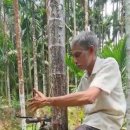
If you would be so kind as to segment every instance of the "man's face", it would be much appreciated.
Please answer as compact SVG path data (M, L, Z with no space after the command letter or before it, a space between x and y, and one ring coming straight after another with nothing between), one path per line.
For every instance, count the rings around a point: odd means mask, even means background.
M81 69L84 70L89 69L87 68L91 65L92 59L92 57L90 49L86 50L78 44L76 44L72 46L72 53L74 60L75 64Z

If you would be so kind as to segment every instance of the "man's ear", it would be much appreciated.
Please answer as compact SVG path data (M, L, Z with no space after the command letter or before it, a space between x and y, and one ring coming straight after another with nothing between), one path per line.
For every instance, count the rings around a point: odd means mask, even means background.
M89 53L91 54L95 51L94 46L90 46L89 49Z

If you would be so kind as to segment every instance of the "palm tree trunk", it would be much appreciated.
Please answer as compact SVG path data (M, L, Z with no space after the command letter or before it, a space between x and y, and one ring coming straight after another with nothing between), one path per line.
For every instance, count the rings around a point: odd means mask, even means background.
M6 74L7 82L7 89L8 101L9 106L11 106L11 98L10 87L10 83L9 70L9 62L7 60L7 73L6 71L7 75Z
M34 71L34 87L37 91L38 89L38 79L37 64L37 49L36 40L35 27L36 29L35 20L35 6L33 1L32 4L32 37L33 51L33 57ZM38 118L39 116L39 110L37 110L36 115ZM38 129L40 127L40 123L38 123L37 125Z
M42 48L42 78L43 88L43 92L46 96L47 94L46 87L46 83L45 80L46 82L45 77L45 70L46 72L45 67L45 58L44 54L45 56L44 49L44 44L42 40L43 45ZM42 35L43 35L43 34L42 33Z
M0 5L0 21L4 20L3 19L3 0L1 0Z
M126 62L127 74L128 79L127 82L128 80L127 85L127 115L126 113L127 119L127 130L130 130L130 1L129 0L125 0L125 15L126 13L125 18L125 25L127 38L126 43L126 50L127 58Z
M29 75L28 73L29 77L29 88L30 88L34 87L32 85L32 79L31 66L31 57L30 50L29 41L27 42L28 46L27 56L28 58L28 68L29 70L28 71ZM29 90L28 87L27 89ZM28 36L28 38L29 38L29 37Z
M53 91L52 96L57 96L64 95L67 93L66 88L67 90L66 84L67 86L66 78L65 61L64 62L65 54L65 32L64 13L64 0L52 0L54 1L49 1L47 2L47 6L48 12L47 10L48 16L48 29L49 47L48 45L49 50L49 54L50 70L50 77L51 87ZM53 107L52 109L53 115L52 119L53 125L53 130L68 130L67 115L67 110L68 109L64 108Z
M17 57L18 70L19 86L19 95L21 110L21 116L25 116L26 115L25 112L25 101L24 88L24 84L23 71L22 58L22 54L21 39L21 34L20 36L21 32L20 27L20 22L19 11L18 0L13 0L14 9L15 25L15 29L16 41ZM26 124L24 119L23 118L21 124L22 126L22 130L26 130Z
M34 12L35 14L34 10L35 6L34 8L34 2L32 3L33 5L32 10L33 8L32 15L32 37L33 51L33 56L34 70L34 86L38 91L38 80L37 67L37 47L36 42L35 29L35 19Z
M74 36L76 36L76 2L77 1L73 0L73 8L74 20Z
M124 6L125 8L124 2L125 4L125 0L121 0L121 37L123 37L124 33L125 28L124 30L125 26L125 22L124 13L125 13L124 10L125 12Z
M76 34L76 6L75 8L76 4L76 2L77 1L73 0L73 8L74 20L74 31L73 35L75 38ZM76 88L78 86L77 83L77 76L75 76L75 82Z
M45 65L45 53L44 40L43 42L44 36L44 29L42 29L42 83L43 87L42 85L43 89L43 93L47 96L47 90L46 92L47 89L46 84L45 73L46 75L45 70L46 72ZM45 9L46 7L46 2L41 1L41 3L44 7ZM44 22L44 17L43 20L42 22ZM44 4L45 2L45 6Z
M84 4L85 14L85 30L88 30L88 14L89 16L88 11L88 0L84 0Z

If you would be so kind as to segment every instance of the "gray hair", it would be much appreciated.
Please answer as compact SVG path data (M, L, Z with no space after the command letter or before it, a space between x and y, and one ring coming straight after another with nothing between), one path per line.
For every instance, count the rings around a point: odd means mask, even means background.
M83 31L81 32L75 37L74 38L72 41L71 47L76 44L78 44L86 50L90 47L93 46L95 48L95 52L97 50L98 46L98 39L94 33L90 31Z

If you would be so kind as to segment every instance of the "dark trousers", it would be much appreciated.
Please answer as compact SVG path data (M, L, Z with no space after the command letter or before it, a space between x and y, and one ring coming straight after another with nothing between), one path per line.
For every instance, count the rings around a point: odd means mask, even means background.
M80 126L74 130L99 130L99 129L86 125L82 125Z

